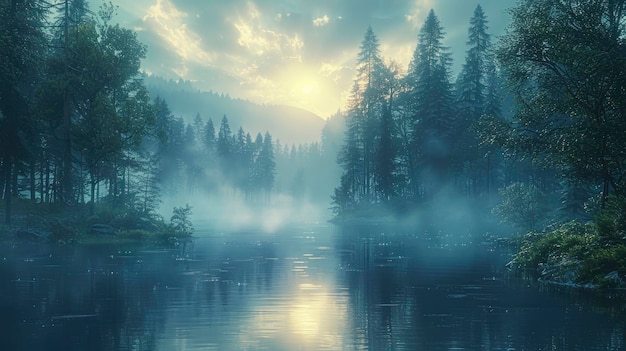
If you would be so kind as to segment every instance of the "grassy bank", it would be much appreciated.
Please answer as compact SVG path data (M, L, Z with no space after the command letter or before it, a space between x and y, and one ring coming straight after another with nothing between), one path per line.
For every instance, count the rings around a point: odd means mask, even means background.
M532 232L514 239L519 250L510 264L516 270L529 270L537 278L542 281L578 287L597 288L626 288L626 243L620 233L614 228L608 231L597 220L593 222L578 222L574 221L561 224L542 232Z
M0 236L4 239L13 239L26 241L45 242L60 244L119 244L145 242L160 245L168 245L189 238L193 231L193 226L189 220L190 208L175 208L171 219L167 223L160 215L153 213L144 213L112 204L103 203L91 208L89 204L80 204L62 207L45 204L34 204L29 201L15 200L11 224L0 224ZM0 218L4 219L4 209L0 206Z

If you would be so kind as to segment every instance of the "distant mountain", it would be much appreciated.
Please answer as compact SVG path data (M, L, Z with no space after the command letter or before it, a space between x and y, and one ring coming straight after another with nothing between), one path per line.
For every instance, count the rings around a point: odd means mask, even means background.
M254 137L258 133L269 131L275 141L279 139L283 145L290 144L298 144L319 141L325 122L321 117L309 111L297 107L268 105L259 105L246 100L232 98L227 95L210 92L199 91L188 81L173 81L150 75L144 77L144 82L153 97L159 96L165 100L174 115L183 117L187 122L191 122L198 113L205 121L212 118L217 133L223 115L227 116L231 129L235 132L240 126Z

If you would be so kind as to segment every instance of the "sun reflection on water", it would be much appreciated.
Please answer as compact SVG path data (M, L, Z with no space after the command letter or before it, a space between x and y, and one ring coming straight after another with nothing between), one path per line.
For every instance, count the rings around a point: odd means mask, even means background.
M303 259L298 258L292 262L293 266L292 273L295 281L291 288L287 288L277 296L262 299L255 308L246 327L240 331L243 343L261 348L266 346L273 347L279 347L274 343L281 343L280 348L305 350L334 349L342 349L344 329L347 322L348 297L345 292L334 287L334 282L321 282L315 281L316 275L308 271L316 267L309 267ZM324 259L313 255L302 255L304 260L313 258Z

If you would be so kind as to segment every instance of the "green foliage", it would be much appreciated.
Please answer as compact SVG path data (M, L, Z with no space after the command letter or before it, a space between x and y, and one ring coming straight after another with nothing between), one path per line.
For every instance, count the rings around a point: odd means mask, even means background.
M513 262L517 268L526 268L535 269L541 264L561 261L566 258L577 260L584 258L590 245L594 244L596 237L596 232L593 225L572 221L558 226L553 230L547 233L530 232L522 237L520 249L516 255Z
M410 181L414 187L423 188L421 196L429 200L450 179L452 167L452 154L450 148L453 142L453 132L455 109L452 83L450 78L451 74L451 54L443 44L445 32L433 10L431 10L418 34L418 44L415 50L407 75L407 81L410 86L408 90L408 99L411 109L411 119L412 129L410 137L410 151L415 159L410 175Z
M192 235L194 228L190 218L192 208L187 203L185 207L174 207L172 216L170 220L170 226L172 230L173 236L178 237L187 237Z
M610 272L617 272L619 277L623 279L626 275L626 245L621 244L616 246L604 247L600 247L594 250L585 258L579 271L578 278L578 282L589 282L600 286L601 287L612 288L619 287L620 283L614 280L605 278Z
M72 243L79 237L80 233L79 226L77 222L67 218L58 218L54 217L47 225L48 229L50 230L52 242L61 243Z
M356 74L348 105L347 126L345 143L338 157L338 161L344 172L342 179L345 188L338 191L346 194L346 186L350 189L355 201L371 202L375 197L375 184L377 144L381 117L388 98L386 94L386 79L391 78L382 58L378 39L372 28L368 27L362 40L357 58Z
M607 245L626 244L626 198L622 196L611 196L607 202L605 208L600 210L600 212L595 216L594 221L598 231L599 236L603 245Z
M557 281L581 284L591 284L601 287L622 287L626 276L626 243L606 245L606 233L600 234L600 230L611 230L592 222L584 223L573 221L556 226L553 230L546 233L528 233L520 238L520 248L512 262L514 269L540 269L540 273L544 279L551 281ZM610 274L616 275L612 278Z
M501 217L503 221L524 230L536 230L548 217L548 208L546 202L546 195L535 186L531 184L518 183L514 183L499 190L501 202L492 209L493 213Z
M589 189L581 184L573 183L575 182L566 181L562 182L561 199L561 205L560 210L564 216L569 219L582 219L590 217L584 207L591 197L591 193Z
M122 230L117 233L116 236L120 238L127 239L135 241L142 241L155 236L155 233L146 230L140 229L133 229L129 230Z
M570 179L602 185L604 202L611 188L619 192L623 187L626 174L626 155L623 151L626 147L626 122L622 112L626 106L625 81L626 56L617 54L615 50L622 50L625 31L623 24L626 18L622 2L603 0L523 0L511 11L512 23L506 36L502 38L498 52L498 58L508 76L510 85L520 103L510 126L511 132L503 145L506 149L532 157L535 161L560 170Z

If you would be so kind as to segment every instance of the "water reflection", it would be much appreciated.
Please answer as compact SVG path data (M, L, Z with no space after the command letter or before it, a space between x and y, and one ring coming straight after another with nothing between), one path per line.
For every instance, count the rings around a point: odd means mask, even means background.
M0 246L0 325L6 350L457 350L619 350L624 348L624 305L619 303L599 304L584 295L567 296L506 277L504 266L509 256L479 235L403 231L392 228L308 225L286 229L272 235L254 232L232 233L200 231L196 242L173 250L148 250L138 247L63 247L10 243Z

